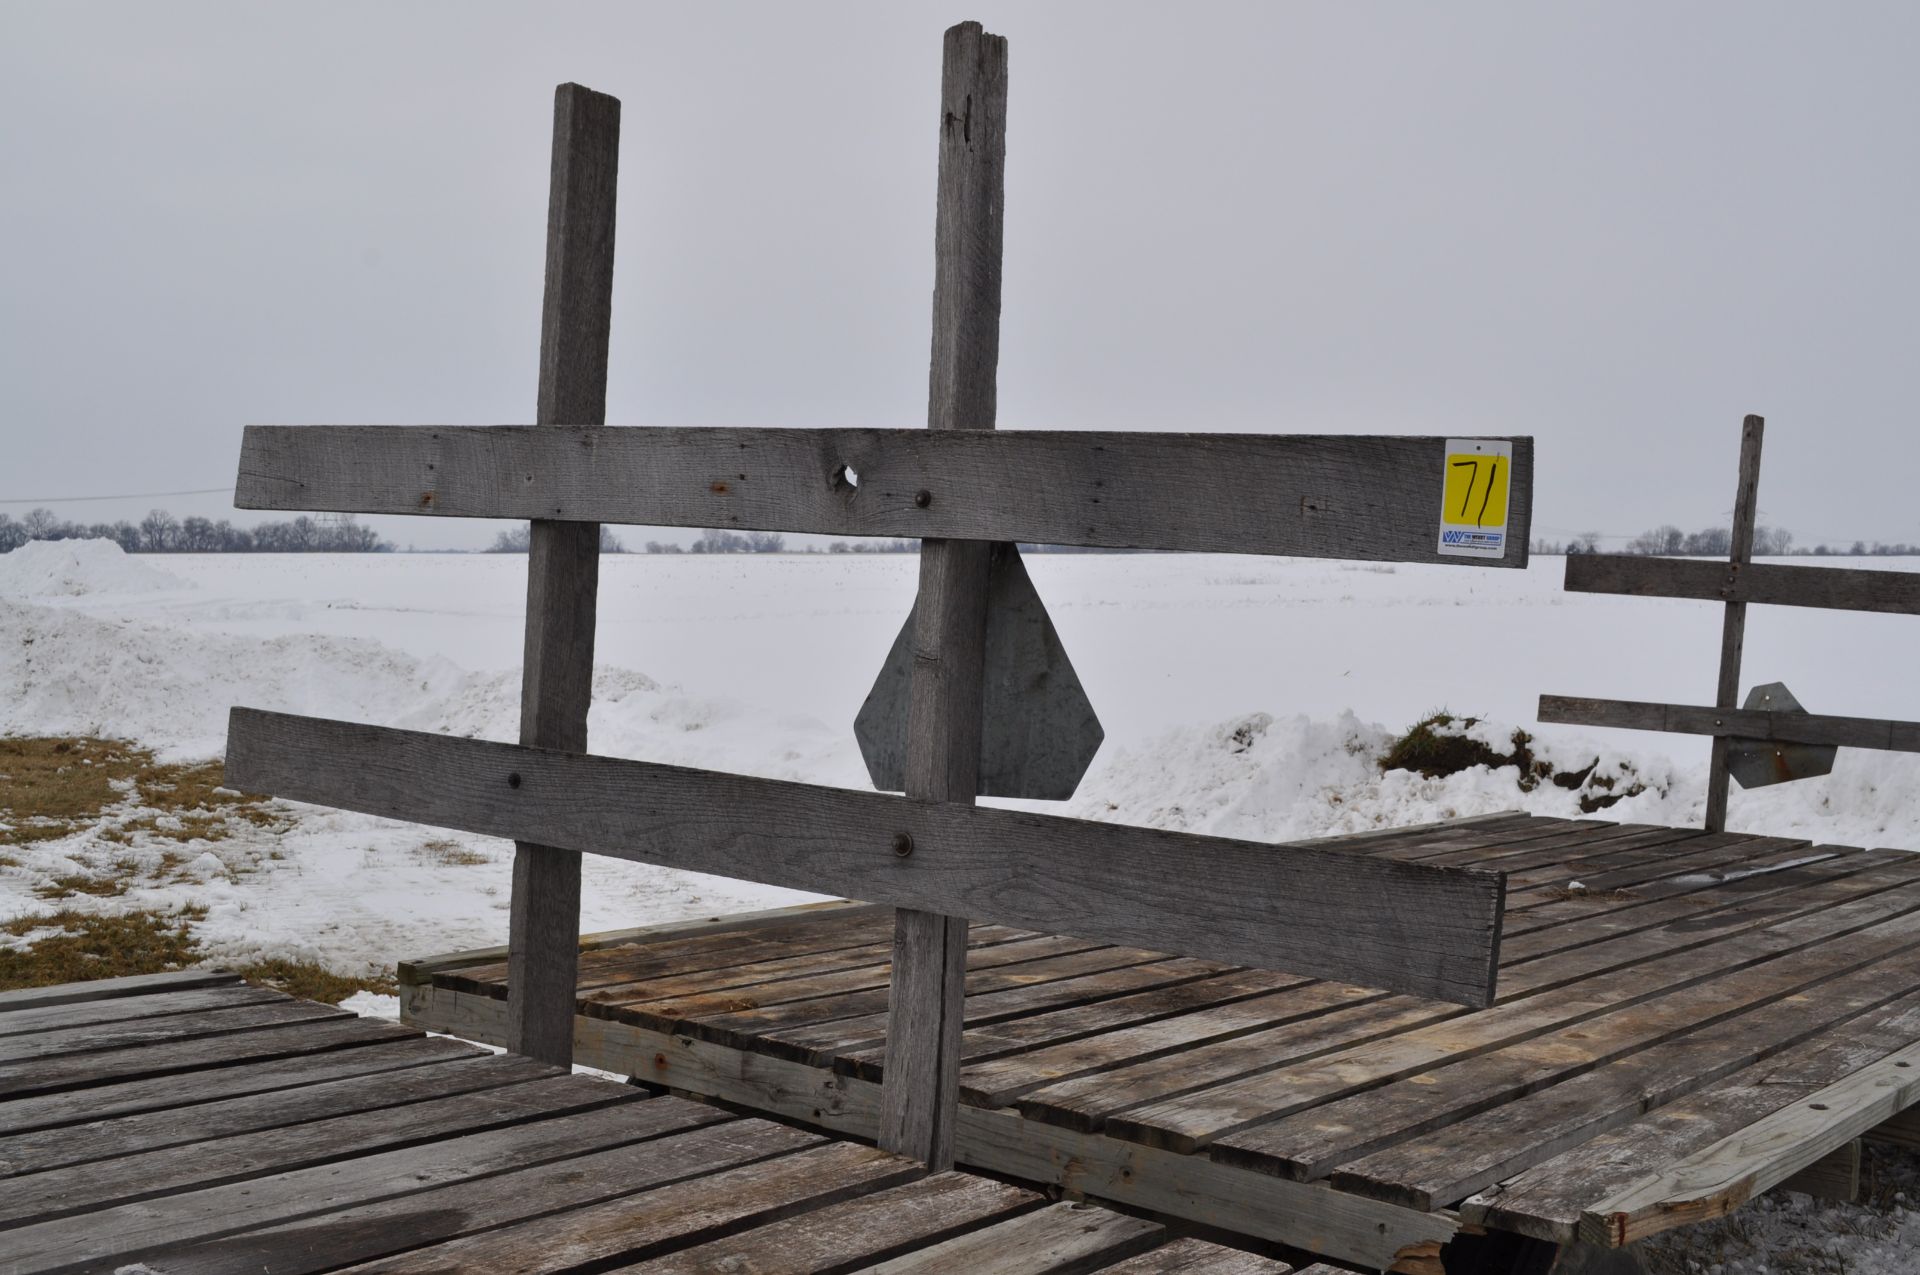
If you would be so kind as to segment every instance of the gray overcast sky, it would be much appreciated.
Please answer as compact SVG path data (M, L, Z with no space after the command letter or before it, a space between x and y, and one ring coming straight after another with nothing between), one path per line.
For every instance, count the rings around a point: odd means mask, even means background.
M1920 539L1914 297L1920 296L1919 5L1898 4L917 4L105 4L0 3L0 501L230 484L244 422L523 423L533 414L552 86L573 79L623 99L622 184L608 421L617 424L914 426L924 424L940 30L971 16L1012 41L1001 426L1299 432L1532 433L1538 440L1537 529L1633 531L1662 520L1704 526L1729 509L1741 414L1769 417L1763 511L1802 539ZM492 525L424 518L381 523L403 545L481 545ZM220 496L54 506L83 519L228 510Z

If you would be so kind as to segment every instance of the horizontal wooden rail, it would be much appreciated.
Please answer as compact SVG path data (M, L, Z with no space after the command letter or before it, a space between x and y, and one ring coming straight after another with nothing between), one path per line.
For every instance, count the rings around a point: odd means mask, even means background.
M1722 561L1614 555L1582 554L1567 557L1565 587L1568 591L1792 606L1903 614L1920 614L1920 572L1889 571L1762 563L1734 564Z
M1800 713L1688 706L1648 702L1542 695L1537 718L1544 722L1898 751L1920 752L1920 723Z
M843 429L352 426L252 426L246 430L236 493L238 508L534 519L871 536L937 538L1525 567L1531 515L1532 440L1514 439L1506 555L1498 559L1444 556L1437 550L1446 440L1435 437L1184 434L1115 432Z
M404 820L667 866L1264 968L1332 978L1476 1006L1491 1002L1506 881L1501 874L1415 865L1333 850L1289 847L906 798L236 708L231 716L225 778L233 787Z

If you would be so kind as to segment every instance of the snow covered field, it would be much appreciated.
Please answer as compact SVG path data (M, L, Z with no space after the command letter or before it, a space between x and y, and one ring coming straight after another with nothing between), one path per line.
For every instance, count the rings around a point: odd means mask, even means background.
M1713 605L1563 594L1557 557L1523 572L1226 557L1034 555L1028 563L1109 735L1068 814L1276 841L1512 808L1573 815L1580 794L1549 785L1522 794L1512 768L1428 780L1375 766L1388 740L1434 707L1487 717L1497 738L1525 725L1561 768L1632 766L1649 789L1605 812L1618 821L1697 823L1704 802L1705 739L1534 726L1534 697L1542 691L1706 703L1713 687L1720 615ZM125 556L101 541L33 545L0 558L0 734L97 734L134 740L179 761L218 756L233 703L499 739L515 737L525 564L519 556ZM912 599L917 561L909 555L619 556L603 560L593 751L851 787L867 785L850 723ZM212 955L239 960L269 953L318 959L344 971L390 966L398 958L504 941L511 845L318 809L301 809L290 832L253 831L209 848L237 870L138 885L121 897L74 901L103 909L200 903L210 910L197 932ZM1747 683L1784 678L1815 711L1920 719L1920 686L1909 675L1912 632L1896 617L1756 609L1748 628ZM1920 847L1920 758L1844 751L1832 777L1733 797L1732 827L1844 843ZM584 926L611 928L795 899L789 892L588 858ZM35 909L34 889L52 876L101 867L124 849L79 837L33 845L18 867L0 868L0 918Z

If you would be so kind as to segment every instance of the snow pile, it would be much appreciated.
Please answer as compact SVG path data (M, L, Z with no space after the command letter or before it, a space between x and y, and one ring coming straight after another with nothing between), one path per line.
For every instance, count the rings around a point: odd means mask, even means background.
M192 587L190 583L173 574L127 556L116 542L102 539L31 541L0 556L0 598L76 597L99 594L135 594Z

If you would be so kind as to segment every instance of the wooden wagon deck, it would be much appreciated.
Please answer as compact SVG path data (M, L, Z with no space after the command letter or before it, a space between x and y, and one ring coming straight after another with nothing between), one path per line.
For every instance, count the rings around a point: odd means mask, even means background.
M962 1172L929 1173L917 1162L844 1140L508 1055L244 985L232 974L194 972L0 994L0 1271L181 1273L424 1272L814 1272L863 1270L1037 1275L1094 1270L1120 1275L1288 1275L1286 1264L1170 1231L1159 1223L1086 1204L1052 1203L1033 1191Z
M1920 854L1628 824L1506 816L1343 839L1354 853L1497 868L1510 874L1497 1003L1484 1010L984 924L971 929L958 1149L961 1162L1383 1269L1436 1271L1438 1246L1478 1224L1552 1241L1614 1245L1720 1213L1853 1143L1920 1095ZM581 1062L838 1132L872 1132L884 1052L891 913L861 904L832 904L594 937L581 956L576 1055ZM503 1038L506 969L497 950L432 958L402 967L404 1018L420 1025L492 1042Z

